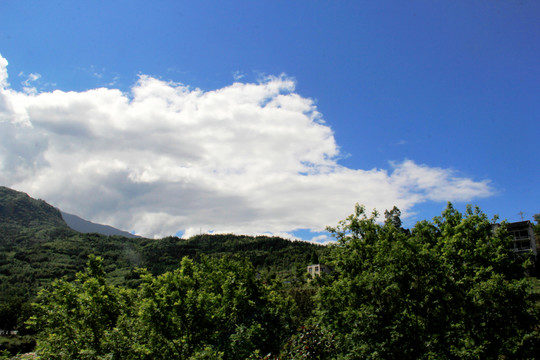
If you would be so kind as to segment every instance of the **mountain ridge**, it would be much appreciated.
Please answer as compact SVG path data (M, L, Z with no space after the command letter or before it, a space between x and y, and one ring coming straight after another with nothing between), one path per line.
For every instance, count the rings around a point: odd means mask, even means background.
M5 223L18 226L33 227L45 226L68 227L63 219L59 210L43 200L31 198L27 193L20 192L0 185L0 223Z
M43 226L68 227L80 233L95 233L108 236L115 235L130 238L140 238L128 232L106 225L96 223L83 219L79 216L67 213L49 204L45 200L31 198L27 193L18 191L4 186L0 186L0 223L5 224L10 224L14 226L35 227Z
M175 236L156 239L79 232L70 228L62 216L61 211L42 200L36 200L24 193L0 186L0 328L7 331L18 330L20 335L26 331L25 324L31 303L40 289L47 287L56 279L74 280L77 273L83 271L90 255L102 257L109 283L135 289L142 282L138 268L143 268L155 276L178 269L180 263L185 256L198 262L202 257L225 258L245 258L254 266L260 278L269 283L277 281L288 284L294 284L304 278L306 266L325 255L330 248L301 241L293 241L277 237L224 234L201 234L188 239L181 239ZM12 352L29 351L33 347L31 335L27 342L13 345ZM0 353L4 347L0 335Z
M83 219L76 215L70 214L60 210L62 218L70 228L78 232L83 233L96 233L108 236L114 235L126 237L131 238L139 238L140 236L135 235L126 231L121 230L113 227L109 225L105 225L96 223Z

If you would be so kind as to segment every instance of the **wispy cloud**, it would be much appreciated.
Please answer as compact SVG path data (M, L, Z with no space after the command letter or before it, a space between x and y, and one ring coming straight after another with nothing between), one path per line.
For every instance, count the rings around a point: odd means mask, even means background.
M352 169L339 165L340 153L331 128L324 124L313 100L295 93L295 81L285 76L268 77L257 83L238 83L212 91L204 91L142 75L128 95L117 89L98 88L80 92L43 92L32 95L11 89L7 81L7 61L0 56L0 183L45 199L64 210L98 222L103 222L147 236L171 235L181 230L188 236L201 231L286 234L298 229L323 230L326 225L332 225L351 212L356 202L381 210L397 205L405 214L417 204L425 201L466 200L490 195L492 191L488 181L476 181L449 170L418 164L411 160L393 163L388 169Z
M103 87L110 87L117 86L120 80L120 76L118 73L109 71L105 68L96 66L95 65L91 65L87 67L77 67L76 70L77 73L83 74L94 82L94 86Z
M37 73L31 73L27 75L22 72L20 74L19 72L19 77L23 77L27 79L21 82L22 87L24 92L28 94L37 94L38 90L34 84L37 81L41 78L41 75Z
M245 73L244 73L240 71L236 71L234 72L233 73L233 79L236 81L238 81L246 77Z
M86 69L82 69L86 71L94 77L98 79L102 79L104 75L105 69L101 68L102 69L98 69L95 65L93 65Z

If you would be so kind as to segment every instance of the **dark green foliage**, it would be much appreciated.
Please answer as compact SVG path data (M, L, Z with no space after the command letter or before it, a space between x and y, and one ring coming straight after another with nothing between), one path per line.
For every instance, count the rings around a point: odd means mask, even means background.
M145 278L142 289L141 311L142 342L153 352L148 358L187 358L198 352L210 348L225 359L242 359L257 351L268 352L277 349L287 333L291 318L290 311L294 310L291 303L272 293L257 280L254 268L246 260L214 259L202 257L200 262L194 262L186 258L182 260L180 269L162 275L155 279Z
M196 259L201 255L210 255L216 257L242 255L250 260L257 270L269 272L289 271L296 267L304 268L310 263L305 254L317 254L323 256L328 252L326 247L300 241L291 241L275 237L259 236L255 237L229 234L218 234L214 235L201 235L185 240L174 237L167 237L160 240L151 240L145 239L137 240L140 245L139 266L146 267L154 276L177 268L178 260L185 256Z
M315 314L323 329L333 334L338 344L337 358L388 359L459 359L534 358L540 342L539 324L540 316L537 302L524 275L523 261L510 250L510 238L503 227L494 233L491 224L480 211L469 208L464 216L449 205L443 214L432 223L425 221L418 223L410 234L396 227L397 221L387 221L383 226L376 223L374 214L368 218L362 207L357 206L355 213L335 227L329 229L339 241L332 254L335 270L332 281L322 287L316 297L317 309Z
M25 227L33 227L44 226L66 228L68 227L63 220L60 211L41 200L35 200L24 193L18 192L2 186L0 186L0 223L9 234L12 225L14 228Z
M119 318L129 311L130 297L130 292L107 284L101 258L91 257L88 263L88 267L85 273L78 273L75 282L57 280L53 282L51 289L45 289L40 292L34 315L29 323L35 330L39 331L38 342L38 349L44 358L71 359L95 359L114 350L115 344L109 340L115 337L113 331Z
M44 359L176 359L199 358L244 359L256 353L277 352L282 342L290 335L294 305L289 299L280 296L257 280L254 268L246 260L214 259L202 256L199 263L184 257L179 269L154 277L149 274L142 274L143 281L138 289L129 290L107 284L100 258L91 258L85 273L78 273L76 282L55 281L50 289L40 291L35 314L30 323L39 331L37 352Z
M196 236L188 240L186 245L204 254L210 254L218 256L227 256L240 253L251 261L255 268L260 269L272 267L277 270L289 269L296 265L299 265L304 268L310 263L305 254L315 254L315 256L323 255L327 252L327 248L302 241L291 241L276 237L259 236L255 237L230 234L218 234L214 235L204 235Z
M305 359L308 360L318 360L331 359L335 354L336 350L336 344L333 335L323 330L317 325L309 325L305 326L302 326L296 334L294 334L284 346L280 354L280 359L297 360Z
M339 241L335 246L326 247L272 237L253 237L233 235L200 235L187 240L172 237L156 240L77 233L66 227L57 210L42 202L5 188L0 190L0 328L19 331L18 335L0 336L0 356L30 349L37 330L42 358L59 359L161 359L180 358L203 359L272 359L278 356L283 359L533 359L540 344L540 283L524 272L531 259L515 256L509 246L511 240L504 225L494 231L492 225L478 209L468 208L464 215L449 205L440 218L417 223L412 230L402 229L399 209L386 210L384 224L379 224L358 205L355 213L330 230ZM332 265L334 272L319 278L307 279L306 266L313 263ZM29 303L42 287L35 307L30 330L24 324L32 313Z
M40 200L35 200L23 193L0 187L0 295L0 328L7 331L18 330L20 335L29 332L23 324L30 314L29 303L41 288L49 284L55 279L64 278L69 281L74 280L76 273L84 269L89 255L94 254L103 258L103 266L111 283L135 289L142 281L134 269L145 266L154 276L175 270L183 256L189 256L197 261L205 254L215 257L229 257L242 254L254 263L259 277L263 280L274 279L302 280L308 263L307 254L318 254L323 256L327 248L302 242L293 242L278 238L229 235L201 235L188 240L172 237L156 240L94 234L81 234L69 229L63 221L58 210ZM17 342L6 338L0 341L0 351L4 344Z
M384 214L385 218L385 224L390 225L397 229L401 229L401 222L400 215L401 217L401 212L395 205L392 210L388 211L389 210L385 210Z
M4 359L3 354L5 354L5 359L12 359L12 355L19 353L25 353L30 352L34 349L36 344L34 336L24 335L10 335L0 337L0 359Z

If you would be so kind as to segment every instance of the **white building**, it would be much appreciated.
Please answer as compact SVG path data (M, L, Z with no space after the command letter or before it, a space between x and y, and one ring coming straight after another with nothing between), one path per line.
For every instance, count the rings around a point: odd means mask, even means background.
M331 272L331 268L325 265L321 264L312 264L314 265L309 265L307 268L308 273L313 277L317 276L321 276L322 273L329 273Z

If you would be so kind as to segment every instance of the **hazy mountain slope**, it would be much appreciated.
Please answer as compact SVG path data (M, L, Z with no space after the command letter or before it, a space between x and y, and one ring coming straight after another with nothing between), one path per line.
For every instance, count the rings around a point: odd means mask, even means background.
M128 232L117 229L113 227L107 225L97 224L83 219L75 215L70 214L63 212L61 212L62 217L69 227L76 231L83 233L96 233L104 235L115 235L132 238L139 237Z

